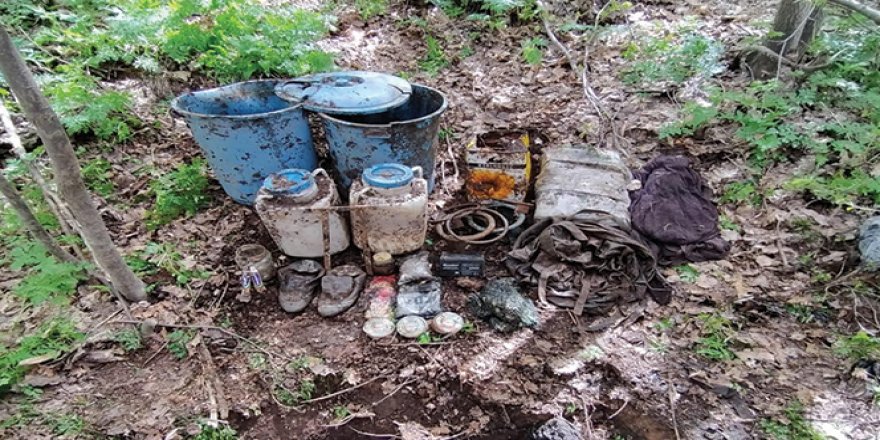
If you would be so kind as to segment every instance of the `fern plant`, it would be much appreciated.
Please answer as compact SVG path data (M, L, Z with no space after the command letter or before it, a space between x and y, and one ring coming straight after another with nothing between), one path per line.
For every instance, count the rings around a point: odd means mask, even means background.
M158 179L151 182L150 187L155 197L154 207L147 213L147 224L149 228L154 229L166 224L183 215L191 216L208 203L209 197L206 193L209 182L206 172L205 161L201 159L197 159L188 164L180 164L171 172L163 175Z
M22 379L25 372L25 367L19 365L20 361L39 356L56 356L68 350L77 342L83 339L84 335L78 331L71 321L63 318L56 318L40 326L34 334L24 337L13 347L6 347L0 344L0 396L8 391L10 387Z

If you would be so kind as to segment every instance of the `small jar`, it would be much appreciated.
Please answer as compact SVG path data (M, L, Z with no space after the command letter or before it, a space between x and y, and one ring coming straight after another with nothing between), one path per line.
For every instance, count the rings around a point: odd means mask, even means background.
M271 280L275 275L275 265L271 254L264 246L257 244L245 244L238 248L235 255L235 260L242 271L246 271L253 267L257 270L264 281Z
M373 255L372 258L373 273L376 275L389 275L393 273L395 269L395 265L394 260L391 254L387 252L380 252Z

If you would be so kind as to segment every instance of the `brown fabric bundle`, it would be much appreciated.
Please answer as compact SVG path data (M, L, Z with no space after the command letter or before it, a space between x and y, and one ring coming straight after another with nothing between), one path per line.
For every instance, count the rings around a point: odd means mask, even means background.
M515 274L538 287L539 301L546 306L548 301L560 307L573 308L577 316L586 311L591 314L607 313L615 304L634 302L644 298L647 291L657 303L665 304L669 302L671 291L657 272L656 260L652 252L635 236L620 229L611 217L599 221L580 219L576 216L568 219L546 219L531 226L518 237L506 262L509 269Z

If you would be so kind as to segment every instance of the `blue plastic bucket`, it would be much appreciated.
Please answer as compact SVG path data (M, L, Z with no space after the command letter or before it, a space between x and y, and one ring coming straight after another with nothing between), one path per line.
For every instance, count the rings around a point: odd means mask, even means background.
M420 166L424 171L429 193L433 188L437 137L441 115L447 110L447 99L441 92L425 86L413 84L411 97L403 104L379 113L356 115L333 115L321 113L330 154L344 187L348 188L354 180L359 178L364 170L372 166L385 163L399 163L410 167Z
M171 103L173 111L183 117L225 192L237 202L249 205L254 205L257 192L268 175L282 169L295 168L314 170L317 166L317 160L307 119L300 105L292 104L278 97L273 90L280 81L270 80L258 80L237 83L217 88L188 93L175 98Z

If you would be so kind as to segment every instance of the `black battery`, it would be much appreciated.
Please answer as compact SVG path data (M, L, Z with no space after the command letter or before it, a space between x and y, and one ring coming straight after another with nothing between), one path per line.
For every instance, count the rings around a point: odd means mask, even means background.
M459 254L442 252L438 261L436 269L440 277L482 277L484 272L485 262L483 255L479 254Z

